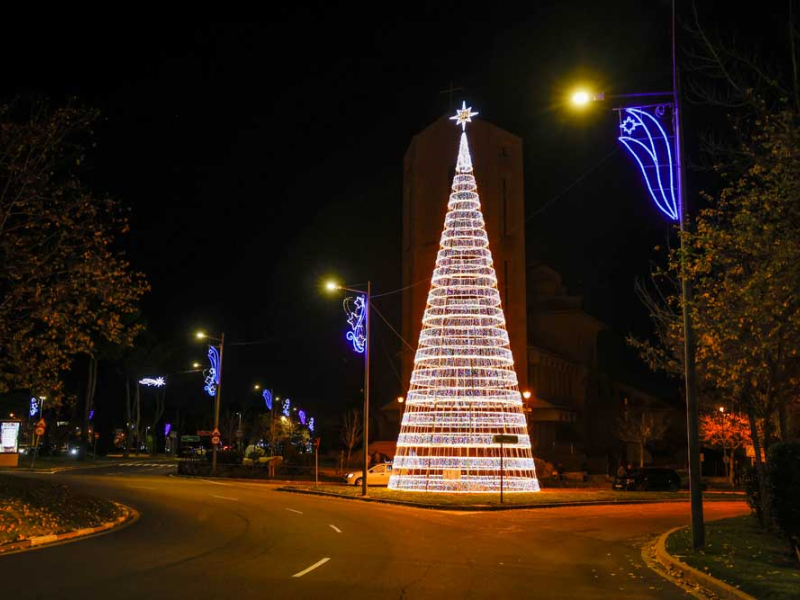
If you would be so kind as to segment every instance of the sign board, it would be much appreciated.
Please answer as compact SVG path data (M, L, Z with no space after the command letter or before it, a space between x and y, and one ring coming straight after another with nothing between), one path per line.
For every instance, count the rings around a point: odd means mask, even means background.
M35 429L35 434L40 437L44 435L45 433L45 428L40 426L37 426Z
M185 435L181 436L181 442L200 442L200 436L198 435Z
M219 429L217 428L215 428L212 433L212 436L216 436L218 437L221 435Z
M37 422L36 426L39 427L46 427L46 423L43 417Z
M198 430L197 432L197 436L202 436L209 437L213 435L213 431L203 430Z
M12 422L4 422L0 423L0 453L16 454L18 451L18 441L20 422L18 421L14 421Z
M211 438L211 443L214 445L218 445L220 442L220 436L218 435L213 435Z
M509 435L499 434L493 436L493 442L503 444L518 444L518 435Z

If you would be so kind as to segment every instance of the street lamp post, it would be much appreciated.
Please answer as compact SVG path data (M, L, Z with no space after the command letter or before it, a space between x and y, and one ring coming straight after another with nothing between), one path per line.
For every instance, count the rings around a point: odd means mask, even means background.
M338 285L332 281L325 285L328 290L338 290L349 291L358 294L362 294L364 298L363 311L364 309L364 332L363 351L365 356L364 379L363 431L364 457L363 464L362 487L362 496L368 496L369 438L369 409L370 369L370 317L371 295L371 281L367 281L366 291ZM354 346L358 350L355 340L354 341Z
M651 189L651 194L662 211L679 224L680 237L682 316L684 336L684 371L687 418L687 438L691 509L692 541L694 549L703 549L705 541L705 535L703 511L698 416L697 383L694 333L690 308L693 296L692 286L687 274L686 257L683 246L683 238L688 225L688 217L685 208L686 189L683 165L683 136L681 114L679 70L677 66L676 53L675 4L673 0L672 7L672 70L673 88L671 92L658 92L612 95L607 97L603 92L594 94L584 91L576 92L572 97L573 104L584 105L592 101L600 101L610 98L672 97L672 102L663 103L662 106L671 106L674 136L672 149L666 149L675 156L675 189L677 193L676 206L659 202ZM641 116L636 120L629 116L621 125L624 132L628 135L641 125L647 132L647 126ZM642 111L650 106L631 109L617 109L651 118ZM656 164L652 165L659 169L654 145L646 150ZM625 140L620 138L636 158L644 173L644 166ZM659 179L660 194L665 198L665 190ZM635 144L640 142L627 138ZM665 140L667 135L660 131ZM629 129L624 129L627 122Z
M198 332L195 336L199 339L208 339L219 342L219 362L217 375L214 416L214 432L219 431L219 421L221 397L223 360L225 333L223 332L220 338L215 338L207 335L202 332ZM218 444L212 444L212 474L216 474L217 466L217 462Z

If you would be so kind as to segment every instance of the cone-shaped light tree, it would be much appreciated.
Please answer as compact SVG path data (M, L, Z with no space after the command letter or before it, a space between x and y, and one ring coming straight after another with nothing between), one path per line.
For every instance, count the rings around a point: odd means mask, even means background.
M539 491L524 412L486 231L465 130L475 113L463 103L453 120L462 127L459 152L446 218L426 306L389 488L408 491L477 493L499 491L502 452L505 492ZM500 445L494 442L494 435L517 435L517 443Z

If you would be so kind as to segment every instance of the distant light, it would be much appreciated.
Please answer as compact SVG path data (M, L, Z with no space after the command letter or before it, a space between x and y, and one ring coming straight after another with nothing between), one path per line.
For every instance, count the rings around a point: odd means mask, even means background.
M325 285L325 288L329 291L334 291L340 288L340 287L336 282L332 281L328 281Z
M524 391L522 395L526 400L531 398L531 392L526 390L527 391Z
M14 413L10 413L10 418L14 418Z
M192 367L195 368L200 368L201 366L201 364L197 362L193 362L195 363L192 363Z
M719 412L722 413L726 412L725 411L725 408L722 406L719 407Z
M589 93L583 90L581 90L574 93L572 97L572 103L578 106L582 106L587 104L592 99Z
M284 422L287 420L286 416L281 416L281 421Z
M261 386L259 384L255 384L254 386L254 390L259 390Z
M157 377L155 378L145 378L141 379L138 383L142 385L153 387L162 387L166 385L164 377Z
M196 338L198 339L202 339L206 337L206 334L200 331L199 330L196 334Z
M70 454L72 455L76 455L78 452L79 451L75 448L73 448L70 450Z
M397 397L397 402L399 403L403 403L404 401L404 397L400 396Z

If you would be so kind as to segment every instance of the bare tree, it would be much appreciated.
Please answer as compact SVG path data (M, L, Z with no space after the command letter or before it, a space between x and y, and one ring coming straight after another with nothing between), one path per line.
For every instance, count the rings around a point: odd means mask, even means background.
M623 418L618 420L617 429L618 438L624 442L637 444L639 449L639 466L643 467L646 446L648 442L661 439L669 426L669 420L662 414L645 410L638 416L634 416L630 418Z
M352 451L355 445L361 441L363 431L360 411L353 409L343 415L340 437L342 442L347 448L347 466L349 469L351 459Z

